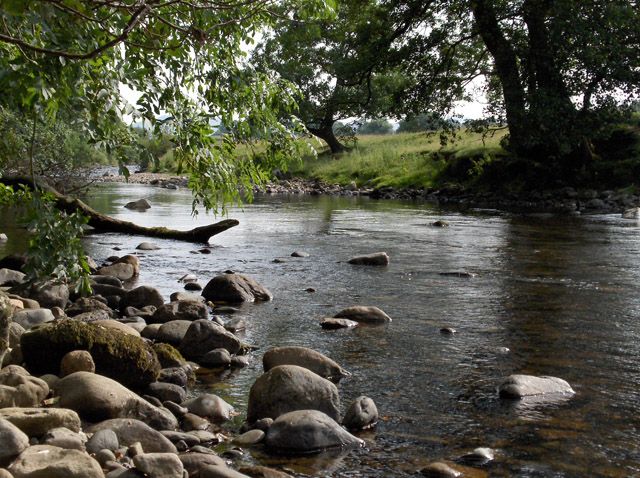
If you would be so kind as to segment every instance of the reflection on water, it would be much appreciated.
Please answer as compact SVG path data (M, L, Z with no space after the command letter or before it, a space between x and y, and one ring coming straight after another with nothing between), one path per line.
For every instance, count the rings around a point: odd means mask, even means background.
M484 211L456 213L418 204L323 197L259 198L255 204L229 213L242 224L212 239L212 255L193 254L200 247L176 241L155 240L163 249L139 254L143 268L139 282L156 286L166 296L182 287L176 280L189 271L198 275L202 282L228 269L252 275L275 293L273 303L243 305L237 314L248 322L243 339L260 347L250 368L207 380L204 388L221 394L243 412L251 384L261 372L260 357L266 347L278 345L308 345L332 357L353 374L339 384L344 408L355 397L364 393L374 399L383 417L375 433L366 436L368 447L333 458L324 456L301 460L268 457L259 449L245 460L282 465L299 473L321 476L407 476L434 460L456 460L479 445L497 449L497 460L484 469L490 476L557 477L619 477L640 475L640 293L640 239L637 225L612 216L578 217L524 216ZM190 193L135 185L114 185L99 186L87 200L97 210L147 226L162 225L185 230L215 219L203 215L191 217ZM560 376L568 381L577 393L572 399L544 405L498 400L495 389L502 377L514 373ZM387 326L324 332L317 320L355 304L380 306L395 320ZM87 250L99 261L111 255L130 253L143 238L106 234L86 237ZM391 255L389 268L353 267L345 262L353 255L384 250ZM154 206L144 213L125 210L124 203L146 196ZM440 276L440 272L461 270L479 274L474 279ZM438 218L450 222L450 228L433 228L428 225ZM454 327L459 333L447 337L438 333L442 326ZM296 249L311 253L309 258L289 257Z

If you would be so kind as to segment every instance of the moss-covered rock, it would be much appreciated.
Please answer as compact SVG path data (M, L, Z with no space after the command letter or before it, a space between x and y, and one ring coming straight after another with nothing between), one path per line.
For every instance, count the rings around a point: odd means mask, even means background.
M97 373L109 377L134 390L140 390L156 380L161 367L157 356L152 346L139 337L125 334L118 330L110 329L70 319L66 319L47 324L22 335L21 340L22 351L27 368L34 374L58 373L62 357L69 352L75 350L88 350L95 361Z
M186 364L186 360L178 350L174 347L168 344L164 343L156 343L152 345L157 356L162 368L173 367L178 367L182 366Z

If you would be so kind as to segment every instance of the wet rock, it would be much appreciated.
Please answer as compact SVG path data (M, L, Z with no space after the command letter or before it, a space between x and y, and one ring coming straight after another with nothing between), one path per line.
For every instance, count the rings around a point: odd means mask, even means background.
M232 355L241 350L241 342L236 336L226 330L220 325L208 320L198 320L193 322L187 331L179 347L180 352L187 358L196 362L208 352L214 349L223 348L227 349Z
M47 383L42 380L31 376L24 368L14 365L10 365L0 370L0 409L7 407L29 407L37 405L48 395L49 391Z
M156 310L148 323L164 323L176 320L186 320L190 321L201 320L206 320L208 317L208 311L206 306L204 303L193 301L177 301L162 305Z
M235 303L259 301L268 301L272 299L272 294L265 288L253 279L243 275L234 273L230 274L222 274L211 279L202 292L202 296L207 300L214 302L222 302Z
M221 367L225 368L230 366L232 360L231 356L227 350L223 348L218 348L220 349L215 349L207 353L201 358L199 362L202 366L210 368L217 368Z
M188 291L200 291L204 288L197 282L188 282L184 285L184 289Z
M495 455L493 449L485 447L480 447L475 449L470 453L467 454L462 457L462 460L466 463L477 466L482 466L494 460Z
M202 468L200 472L200 478L249 478L249 477L230 468L225 467L215 466L208 465Z
M124 207L128 209L135 210L140 210L142 211L151 208L151 205L147 199L141 198L141 199L134 201L133 201L126 203Z
M241 318L234 318L223 324L224 328L234 334L238 332L246 329L246 322Z
M132 306L137 308L141 308L150 305L157 307L164 305L164 300L158 290L149 286L140 286L125 293L121 300L120 306L120 310L124 310L127 306Z
M0 418L0 442L2 445L0 448L0 466L4 466L29 446L29 437L17 427L5 419Z
M169 383L173 383L182 387L186 388L190 381L194 380L194 376L192 370L185 367L171 367L162 369L158 377L158 381Z
M120 446L129 446L136 442L140 442L144 450L149 453L177 453L177 450L171 442L159 432L153 429L146 424L138 420L130 418L118 418L104 421L88 428L87 432L96 433L102 430L111 430L116 434Z
M40 477L55 478L104 478L100 464L86 453L76 450L69 450L47 445L36 445L25 450L8 469L15 478L36 478Z
M355 322L373 324L379 324L391 322L392 320L386 313L377 307L369 306L355 306L344 309L335 315L335 318L343 318L355 321Z
M444 335L452 335L457 333L456 329L455 329L451 327L444 327L440 329L440 333Z
M233 439L232 442L234 444L243 447L254 445L262 441L265 436L265 432L261 430L257 429L253 429Z
M82 371L91 373L95 373L95 364L90 353L84 350L76 350L65 354L60 363L60 377L64 377L78 371Z
M14 407L0 409L0 417L12 423L30 437L38 437L42 436L51 429L63 427L78 433L81 428L81 423L78 414L73 410L61 408L44 408Z
M262 466L244 466L240 467L238 471L250 477L255 478L293 478L286 473L270 468Z
M322 377L333 381L337 381L344 377L352 375L334 361L321 353L306 347L288 346L290 347L276 347L269 350L263 355L263 366L265 373L277 366L284 365L296 365L308 369Z
M315 293L316 291L316 289L312 287L309 287L305 289L305 292L311 293Z
M150 242L143 242L136 246L137 251L138 250L147 251L152 251L161 249L161 247L154 243Z
M108 285L118 289L122 289L123 287L122 281L114 277L98 275L91 275L90 278L92 285ZM119 260L116 256L115 260ZM135 257L134 255L130 257ZM92 299L96 297L94 296Z
M97 310L90 311L79 314L72 318L75 320L80 321L88 323L92 323L98 321L110 320L111 315L107 311L101 310L97 309Z
M4 233L0 233L0 242L4 242L8 241L8 236Z
M170 297L170 302L181 301L190 301L203 302L204 304L205 298L200 295L192 294L179 291L171 294Z
M49 430L43 437L40 443L46 445L54 446L66 449L73 449L83 451L85 451L85 446L86 438L83 434L75 432L64 427L60 427Z
M133 463L138 470L153 478L182 478L184 468L182 463L176 454L168 453L146 453L138 455L133 458Z
M219 422L229 420L233 414L234 408L229 404L218 396L211 394L202 394L183 403L183 406L187 408L190 412L202 417L206 417L214 421Z
M441 220L436 220L438 221L434 221L431 225L434 227L444 228L449 226L449 223L445 221Z
M439 275L447 277L468 278L473 278L477 276L475 273L468 272L464 271L449 271L445 272L440 272Z
M275 367L259 377L251 388L249 396L247 415L247 422L252 423L262 418L271 418L275 419L281 415L294 410L318 410L325 413L335 420L340 420L340 403L338 391L334 384L307 369L294 365L283 365Z
M157 398L161 401L171 401L177 403L181 403L185 400L187 395L185 390L181 387L175 384L158 382L156 382L149 385L149 394Z
M325 318L320 321L321 328L329 330L333 330L345 328L352 328L357 326L358 322L351 320L347 319L331 318Z
M331 448L342 447L360 447L364 445L363 441L350 434L330 417L318 410L297 410L282 415L277 418L267 432L265 442L267 447L278 452L297 453L306 453L320 451Z
M226 464L223 459L214 453L182 453L177 456L183 464L184 468L188 473L190 477L199 477L202 469L209 465L226 468Z
M236 355L231 358L231 364L230 364L232 368L242 368L247 367L250 363L250 358L247 356L240 356Z
M428 478L454 478L461 477L462 473L456 470L447 464L440 462L436 462L431 464L420 470L420 473L424 476Z
M129 417L138 419L156 429L176 429L178 424L176 418L167 410L154 406L117 382L106 377L85 372L76 372L60 380L56 386L56 395L60 397L57 405L75 410L85 419L93 422L115 418L122 418Z
M360 396L351 403L346 412L342 422L345 427L350 430L361 430L374 427L378 421L378 410L373 400L365 396Z
M622 217L626 219L640 219L640 208L638 207L635 207L624 210Z
M98 275L109 276L117 278L120 280L125 281L132 279L136 275L134 266L130 264L126 263L116 263L111 265L102 267L97 270Z
M50 309L41 308L37 309L27 309L14 313L12 320L13 322L18 324L26 330L28 330L35 326L55 320L54 316Z
M86 445L86 448L89 453L97 453L98 451L106 449L112 451L118 450L120 446L118 439L118 437L114 431L110 429L104 429L98 431L91 436Z
M141 338L118 331L88 324L70 319L66 319L44 325L21 336L22 351L28 368L38 374L57 373L63 356L70 351L79 350L87 350L91 355L95 363L97 373L116 379L126 387L134 389L143 389L150 383L156 381L160 368L160 364L152 347Z
M291 257L304 258L309 257L310 255L309 253L302 251L294 251L291 255Z
M208 420L192 413L187 413L182 417L181 424L181 428L187 432L197 430L208 430L212 424Z
M385 252L379 252L371 254L353 257L348 262L349 264L360 265L385 266L389 264L390 260L388 254Z
M565 380L555 377L544 376L540 377L528 375L515 374L508 377L498 386L499 395L504 398L512 398L516 399L531 396L537 396L559 394L574 394L575 392Z
M6 268L2 268L0 271L0 286L4 286L6 284L13 284L20 283L24 282L24 278L27 276L23 272L10 269Z
M164 342L175 346L179 346L192 323L190 320L174 320L161 324L157 329L157 331L154 337L156 341Z

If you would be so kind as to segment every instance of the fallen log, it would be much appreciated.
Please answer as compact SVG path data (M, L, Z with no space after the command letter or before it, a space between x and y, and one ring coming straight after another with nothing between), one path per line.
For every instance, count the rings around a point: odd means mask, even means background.
M198 243L207 243L211 237L240 224L236 219L226 219L209 225L197 227L193 229L185 231L171 229L164 227L145 227L126 221L119 220L97 212L82 201L62 194L53 188L45 184L37 184L38 188L53 195L56 207L68 213L80 212L89 218L88 225L100 232L114 232L158 238L173 239ZM14 186L21 185L32 186L32 180L22 177L2 177L0 181L5 184Z

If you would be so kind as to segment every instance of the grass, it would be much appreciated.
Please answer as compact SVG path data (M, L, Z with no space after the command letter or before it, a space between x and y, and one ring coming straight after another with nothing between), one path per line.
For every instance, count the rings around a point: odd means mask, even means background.
M467 166L481 170L483 164L504 153L498 142L505 134L501 132L483 139L482 135L462 130L455 140L443 147L438 134L410 133L374 136L360 136L356 146L347 152L334 156L325 151L321 152L317 159L306 158L301 165L293 167L291 173L295 176L318 179L328 183L347 185L353 182L358 186L406 188L431 187L443 180L448 170L460 162L465 162Z

